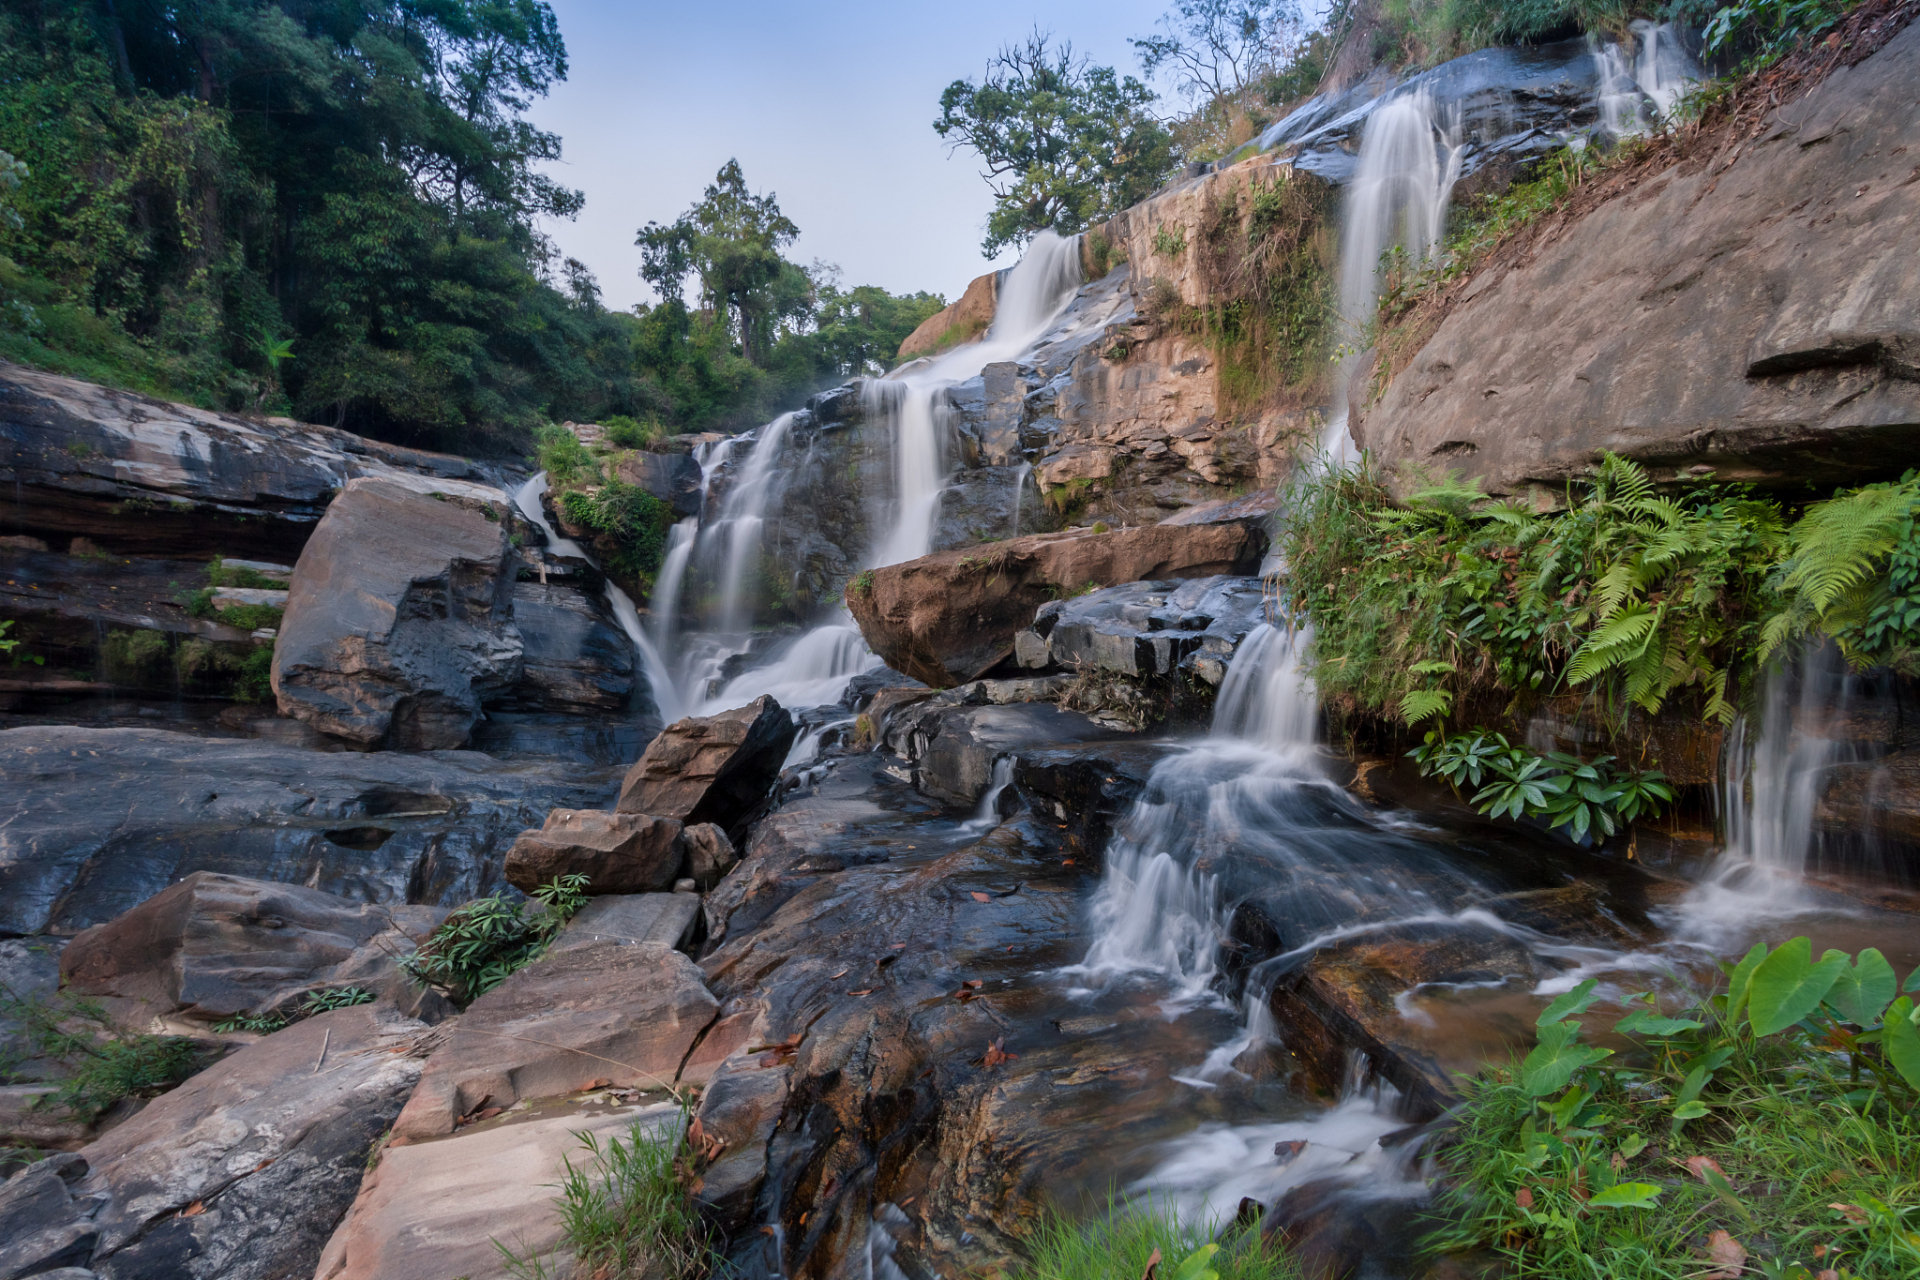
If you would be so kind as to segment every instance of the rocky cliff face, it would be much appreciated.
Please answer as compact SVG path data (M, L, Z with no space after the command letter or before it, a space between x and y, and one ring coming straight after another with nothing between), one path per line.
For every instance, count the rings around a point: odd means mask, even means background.
M1863 63L1836 71L1803 98L1779 107L1752 138L1734 136L1609 186L1597 207L1579 207L1473 277L1437 328L1366 408L1354 434L1385 466L1451 470L1482 478L1489 493L1532 494L1543 503L1607 449L1630 456L1668 479L1704 474L1777 486L1828 485L1896 474L1912 460L1920 430L1920 190L1908 141L1920 130L1920 31L1910 27Z

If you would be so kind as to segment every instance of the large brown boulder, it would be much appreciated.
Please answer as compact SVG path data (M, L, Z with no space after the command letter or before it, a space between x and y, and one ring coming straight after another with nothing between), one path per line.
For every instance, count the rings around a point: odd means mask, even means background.
M523 644L512 618L514 557L501 511L434 499L385 480L351 480L329 508L297 562L272 666L272 684L281 712L356 743L422 750L457 748L467 740L484 697L504 691L521 677Z
M897 354L901 361L938 353L958 345L978 340L990 326L996 312L999 272L990 272L972 280L961 297L921 323L902 343Z
M397 962L447 914L441 907L355 903L315 889L202 871L194 873L108 923L82 931L60 955L63 985L77 994L126 1000L122 1013L134 1022L177 1014L211 1021L241 1013L259 1013L285 1005L307 991L350 985L371 989L395 980Z
M625 777L617 810L671 817L692 825L709 822L733 830L768 793L798 732L791 715L771 696L763 696L747 706L709 717L687 717L665 728Z
M1157 524L1103 533L1080 530L1033 536L938 553L864 574L848 589L847 602L869 646L890 667L940 689L966 681L1010 654L1016 633L1030 624L1041 605L1088 589L1140 581L1251 573L1257 570L1268 541L1258 519L1235 519L1209 524Z
M1482 477L1490 494L1527 494L1550 503L1606 449L1633 457L1667 480L1712 467L1718 478L1800 487L1894 474L1911 463L1920 433L1920 193L1908 148L1920 131L1920 27L1915 25L1856 67L1838 69L1807 96L1781 105L1757 137L1652 173L1480 276L1364 418L1356 437L1390 470L1403 464Z
M514 974L475 1001L460 1018L446 1044L431 1056L417 1088L394 1126L395 1140L414 1141L453 1133L459 1118L493 1107L506 1108L523 1099L562 1096L601 1083L650 1089L672 1086L693 1043L719 1011L692 960L668 945L599 939L585 945L560 948Z
M527 893L560 875L586 874L589 894L624 894L653 892L670 888L686 860L681 821L644 814L556 808L541 829L522 833L506 858L505 872L508 882Z

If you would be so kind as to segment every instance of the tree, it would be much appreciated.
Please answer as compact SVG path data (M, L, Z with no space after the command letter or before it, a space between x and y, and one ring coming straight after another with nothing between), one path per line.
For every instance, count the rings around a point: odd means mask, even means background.
M1298 7L1287 0L1183 0L1159 20L1166 34L1130 40L1140 58L1144 75L1151 77L1166 68L1174 74L1178 88L1193 103L1241 94L1269 76L1295 55L1304 30Z
M1149 195L1172 173L1177 161L1168 131L1146 110L1157 96L1139 81L1075 55L1070 43L1051 44L1051 36L1036 29L1022 43L1005 46L990 62L980 82L956 80L943 92L934 129L956 149L968 146L981 157L996 204L988 222L982 253L991 258L1008 245L1023 246L1041 229L1071 234Z
M901 344L922 322L947 305L943 297L925 292L897 296L875 286L858 286L843 292L835 282L819 283L814 335L822 363L839 375L856 376L883 372L894 364Z
M731 158L704 192L702 199L672 224L649 223L635 236L642 253L641 274L665 301L680 298L688 274L699 276L701 301L715 310L750 360L764 365L781 328L811 315L813 284L803 269L781 257L780 250L797 238L800 229L780 211L775 194L755 195L748 190L740 164Z

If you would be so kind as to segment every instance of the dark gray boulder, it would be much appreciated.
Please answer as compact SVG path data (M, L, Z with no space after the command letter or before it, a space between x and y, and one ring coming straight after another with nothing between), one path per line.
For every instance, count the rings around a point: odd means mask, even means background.
M298 559L273 664L273 687L282 712L356 743L429 751L457 747L466 742L484 699L507 689L521 676L524 644L512 620L513 555L502 516L423 496L385 480L352 480L336 499Z
M1035 670L1101 671L1136 677L1167 676L1186 671L1217 687L1238 645L1254 627L1267 620L1267 603L1260 578L1220 576L1175 582L1129 583L1041 606L1032 625L1015 636L1015 657L1022 667Z
M637 656L630 638L620 629L601 598L571 585L523 581L514 584L512 595L513 620L523 642L523 673L507 700L516 708L579 712L620 710L630 703L636 682Z
M36 727L0 731L0 775L7 779L9 805L0 818L0 933L71 933L112 919L194 871L207 870L314 887L355 901L451 905L502 887L501 866L513 838L555 808L590 808L608 805L617 789L618 771L552 761L501 761L475 753L317 752L255 740L213 739L157 730Z

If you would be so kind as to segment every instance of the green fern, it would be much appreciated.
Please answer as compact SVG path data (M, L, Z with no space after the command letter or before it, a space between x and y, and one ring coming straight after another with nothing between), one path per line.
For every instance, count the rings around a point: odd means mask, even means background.
M1452 704L1452 694L1444 690L1416 690L1406 694L1400 703L1399 714L1402 721L1410 726L1416 725L1423 721L1449 712Z

